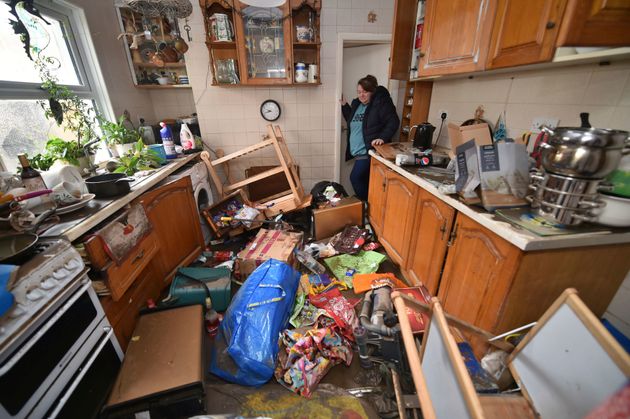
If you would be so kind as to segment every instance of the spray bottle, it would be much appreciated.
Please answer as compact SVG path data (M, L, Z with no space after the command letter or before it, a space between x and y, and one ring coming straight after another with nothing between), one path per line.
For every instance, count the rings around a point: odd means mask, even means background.
M177 154L175 150L175 146L171 129L163 122L160 122L161 129L160 134L167 159L173 159L177 157Z

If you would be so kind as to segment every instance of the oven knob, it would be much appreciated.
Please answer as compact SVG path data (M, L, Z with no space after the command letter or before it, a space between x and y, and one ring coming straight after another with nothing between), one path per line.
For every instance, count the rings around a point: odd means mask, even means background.
M59 282L53 278L49 277L41 281L40 286L42 289L47 290L54 288Z
M11 311L9 315L10 318L14 319L23 315L26 313L26 309L25 311L20 304L17 304Z
M27 299L32 301L36 301L42 298L44 296L43 295L40 291L36 289L32 289L26 293L26 297Z
M61 268L53 272L53 276L54 278L59 280L65 278L69 273L69 271L63 268Z
M70 260L64 265L64 269L65 268L69 270L72 271L80 267L81 266L81 262L80 259L76 258L74 258Z

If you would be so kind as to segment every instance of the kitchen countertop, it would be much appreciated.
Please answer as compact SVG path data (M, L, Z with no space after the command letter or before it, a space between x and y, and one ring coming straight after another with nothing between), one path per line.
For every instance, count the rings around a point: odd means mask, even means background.
M413 182L455 209L487 228L523 251L530 251L590 246L630 243L630 233L629 229L608 230L543 237L517 227L505 221L498 220L493 214L487 212L481 208L476 208L465 204L452 196L441 193L433 184L417 175L411 173L401 167L397 166L393 162L382 157L373 151L368 152L375 159L397 173Z
M54 225L41 234L40 237L62 237L72 242L118 211L130 202L150 189L155 186L167 177L191 161L198 157L199 153L189 155L169 161L169 163L150 175L139 179L131 184L131 191L126 195L113 199L94 199L85 207L80 210L60 216L60 222Z

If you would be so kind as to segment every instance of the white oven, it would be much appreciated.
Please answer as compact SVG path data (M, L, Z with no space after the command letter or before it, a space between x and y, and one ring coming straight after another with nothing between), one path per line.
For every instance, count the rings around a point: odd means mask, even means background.
M57 303L44 312L40 321L23 331L19 344L4 350L0 357L0 418L45 417L63 417L86 418L95 417L109 391L122 362L123 354L88 278L84 273L76 282L77 286L69 287L57 297Z

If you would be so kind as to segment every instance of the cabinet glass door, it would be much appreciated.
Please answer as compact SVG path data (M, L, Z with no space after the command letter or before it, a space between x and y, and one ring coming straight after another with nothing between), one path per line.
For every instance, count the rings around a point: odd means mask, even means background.
M247 83L258 84L282 84L291 83L292 77L290 65L290 33L287 2L284 6L265 8L240 4L240 18L237 25L242 43L241 50L241 62L245 64L243 76L247 78Z

